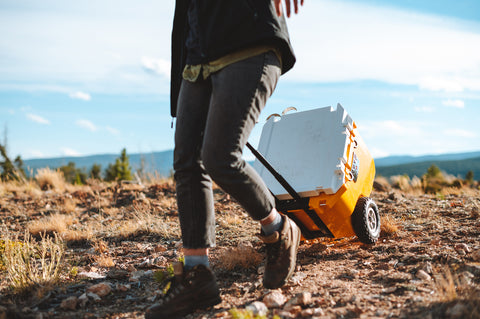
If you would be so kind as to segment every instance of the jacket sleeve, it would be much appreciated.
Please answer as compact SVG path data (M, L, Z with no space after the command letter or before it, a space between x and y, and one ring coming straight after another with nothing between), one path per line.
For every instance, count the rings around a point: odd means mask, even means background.
M171 72L170 95L171 116L176 117L177 104L179 92L182 80L182 70L185 64L186 57L185 48L185 41L188 28L187 14L190 0L176 0L175 11L172 32L171 45Z

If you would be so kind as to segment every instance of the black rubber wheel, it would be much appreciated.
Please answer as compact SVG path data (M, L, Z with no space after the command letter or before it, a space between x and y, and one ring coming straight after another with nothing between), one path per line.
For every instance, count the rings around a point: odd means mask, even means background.
M380 233L380 216L378 211L378 207L372 199L368 197L361 197L357 202L355 209L351 216L352 220L352 225L355 232L360 241L366 244L374 244L378 240Z

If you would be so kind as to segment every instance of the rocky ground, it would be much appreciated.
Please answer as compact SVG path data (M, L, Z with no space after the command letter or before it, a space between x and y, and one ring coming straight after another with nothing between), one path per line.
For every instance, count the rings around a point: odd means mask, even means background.
M267 290L261 285L263 259L261 242L254 236L259 227L249 219L240 206L219 190L215 192L217 219L217 248L212 250L212 266L218 278L223 301L213 308L193 314L187 318L249 318L246 310L263 313L270 319L276 314L281 318L480 318L480 199L478 191L459 191L444 195L423 195L403 193L390 188L383 191L377 189L372 195L380 210L383 224L381 237L373 247L362 244L355 238L319 239L302 243L299 249L297 271L289 283L280 290ZM170 264L182 257L173 186L169 181L150 185L122 184L110 186L101 184L44 191L30 187L4 187L0 197L0 217L3 224L2 239L14 238L21 243L27 230L40 242L42 233L58 233L66 247L59 281L14 289L4 266L0 275L0 318L142 318L146 308L162 296L161 278Z

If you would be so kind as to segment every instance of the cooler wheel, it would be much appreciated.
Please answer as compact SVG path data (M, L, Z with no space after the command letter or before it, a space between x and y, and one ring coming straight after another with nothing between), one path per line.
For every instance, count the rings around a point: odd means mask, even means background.
M361 197L357 202L356 206L352 215L352 225L355 232L360 241L366 244L374 244L378 240L380 233L380 217L377 206L371 198L367 197Z

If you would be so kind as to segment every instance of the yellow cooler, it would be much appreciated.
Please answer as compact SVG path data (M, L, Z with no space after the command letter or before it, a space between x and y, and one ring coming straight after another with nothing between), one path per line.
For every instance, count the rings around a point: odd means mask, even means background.
M248 145L256 157L254 167L263 179L276 199L278 210L287 215L299 225L304 239L311 239L321 237L329 237L334 238L356 236L364 243L371 244L376 242L380 233L380 216L375 202L369 198L372 188L375 175L375 167L373 159L359 133L356 124L339 103L336 108L327 107L301 112L288 113L281 116L270 116L262 130L258 151Z

